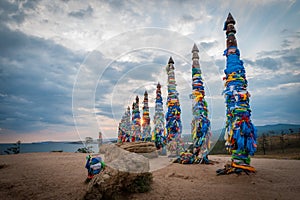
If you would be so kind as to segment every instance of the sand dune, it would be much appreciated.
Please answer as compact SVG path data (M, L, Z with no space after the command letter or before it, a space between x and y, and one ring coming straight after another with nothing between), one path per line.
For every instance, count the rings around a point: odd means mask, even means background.
M259 171L255 174L249 175L232 175L216 176L216 169L222 168L225 163L230 158L225 156L210 156L211 159L220 163L213 165L187 165L173 164L167 165L169 161L157 159L151 161L151 166L159 170L153 171L153 182L152 189L149 193L131 195L130 199L232 199L297 199L300 195L300 160L283 160L255 158L252 161L252 165ZM81 199L85 192L86 186L84 182L87 173L84 167L85 163L85 154L73 153L27 153L29 154L7 155L0 155L0 195L1 199ZM161 168L161 164L168 166Z

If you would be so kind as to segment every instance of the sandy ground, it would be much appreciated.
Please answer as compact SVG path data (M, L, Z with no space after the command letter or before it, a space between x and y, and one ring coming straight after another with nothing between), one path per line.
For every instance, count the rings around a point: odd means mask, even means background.
M252 164L258 171L256 174L239 176L234 174L225 176L216 176L215 171L223 166L230 158L223 156L209 156L210 159L220 163L213 165L189 165L171 164L166 167L157 170L152 173L154 177L151 191L143 194L133 194L129 199L231 199L299 199L300 193L300 160L282 160L257 158L252 159ZM0 199L80 199L85 192L87 186L84 182L87 173L84 167L85 163L85 154L73 153L27 153L29 154L7 155L0 155ZM158 169L160 162L169 163L165 160L156 159L151 161L151 167Z

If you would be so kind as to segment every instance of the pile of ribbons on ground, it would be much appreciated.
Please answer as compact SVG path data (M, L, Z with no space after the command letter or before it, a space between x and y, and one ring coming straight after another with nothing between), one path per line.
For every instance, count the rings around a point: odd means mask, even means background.
M181 119L181 110L177 92L176 87L175 75L174 70L174 62L172 58L171 56L168 63L166 69L168 77L168 89L167 106L168 110L165 117L166 117L166 124L167 136L168 148L170 152L174 153L175 151L176 155L179 155L180 150L181 152L184 147L183 148L183 143L181 137L182 128Z
M144 96L143 104L144 104L143 108L142 125L142 141L150 141L151 139L151 130L150 121L149 110L148 99L148 95L147 91L145 91Z
M224 71L226 75L225 80L225 88L224 92L225 97L227 121L226 120L225 145L227 150L231 153L232 157L231 165L225 165L225 168L217 171L217 174L229 174L233 172L238 173L243 171L247 173L256 171L250 164L250 156L253 156L257 147L256 143L257 133L255 126L251 123L251 112L249 102L250 95L247 90L247 82L243 63L240 59L240 53L237 47L237 44L235 36L236 31L234 27L235 22L230 12L224 26L224 31L226 31L227 39L227 48L223 54L227 57L226 68Z
M140 119L139 102L139 98L140 97L136 96L136 102L133 102L132 109L132 130L131 128L132 135L131 140L132 142L139 141L141 138L141 126Z
M163 105L163 101L161 91L161 86L158 82L156 92L155 109L155 113L153 121L154 123L154 129L152 135L152 141L156 142L155 143L156 148L159 149L163 148L165 145L165 129L164 120Z

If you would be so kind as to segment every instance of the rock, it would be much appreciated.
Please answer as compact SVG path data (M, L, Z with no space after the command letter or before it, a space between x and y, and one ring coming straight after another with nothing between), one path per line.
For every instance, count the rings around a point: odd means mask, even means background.
M152 142L143 142L139 141L141 142L131 142L133 143L127 142L123 143L119 143L116 145L123 149L131 152L140 153L150 153L156 151L156 148L154 143Z
M102 176L104 180L106 180L110 178L110 175L106 174L103 174Z
M87 200L94 199L126 199L127 195L131 193L146 192L150 190L150 186L152 182L152 175L150 172L136 173L131 173L117 170L108 166L101 173L96 175L90 182L86 193L83 199Z
M104 153L104 160L106 164L110 167L120 171L126 172L137 173L149 172L150 168L149 160L143 156L135 153L130 152L116 146L117 145L111 144L105 144L107 145L102 145L100 149L100 152Z
M152 151L154 152L146 153L140 153L140 155L142 155L147 158L150 159L159 157L158 156L158 152L156 151Z
M158 156L157 150L154 143L152 142L144 142L138 141L140 142L134 142L130 143L130 142L121 143L115 144L119 147L127 151L136 153L150 159L153 158L157 158Z
M152 173L149 172L150 167L149 160L143 156L138 154L127 151L113 144L106 144L101 146L99 152L104 153L104 161L106 165L105 169L101 173L96 175L89 183L84 199L88 200L91 199L126 199L127 195L131 193L141 192L145 192L150 190L150 186L152 181Z

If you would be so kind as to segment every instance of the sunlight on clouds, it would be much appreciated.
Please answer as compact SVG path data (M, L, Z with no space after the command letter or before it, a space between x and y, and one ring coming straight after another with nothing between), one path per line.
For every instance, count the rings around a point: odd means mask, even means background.
M103 137L106 138L115 138L117 135L118 121L116 119L112 119L104 116L98 115L97 116L97 121L99 129L103 134ZM122 112L124 112L123 110Z
M237 38L249 85L249 91L253 94L251 104L254 108L254 121L261 124L280 122L279 118L273 117L283 113L289 119L299 119L299 109L279 108L280 102L287 102L291 105L297 105L292 99L297 99L299 95L299 35L300 31L298 23L299 13L297 1L293 0L287 1L266 0L256 1L251 0L241 1L123 1L35 1L11 1L7 2L3 0L3 8L0 8L2 41L0 46L4 49L0 56L3 67L0 71L1 94L3 119L0 132L6 132L5 137L12 142L18 137L17 132L25 132L21 139L35 141L62 138L76 140L78 131L80 137L91 136L96 137L100 129L108 137L116 137L118 123L127 106L131 106L137 94L140 98L140 109L142 108L143 94L146 89L149 94L150 116L154 114L156 83L161 82L165 112L167 93L167 77L165 68L170 56L175 60L175 74L182 111L184 133L190 133L191 109L191 101L189 97L191 90L191 49L194 42L198 45L200 52L200 64L203 75L213 128L221 128L224 124L225 113L224 98L221 94L224 88L223 73L226 58L222 56L226 45L226 37L222 27L228 12L232 13L237 22ZM72 107L77 131L73 130ZM272 104L276 105L276 110L268 105ZM6 127L14 129L11 133Z
M125 55L118 59L119 62L124 62L139 63L141 61L140 58L131 54L126 54L128 55Z
M277 96L278 94L285 95L293 94L293 93L298 90L295 88L300 88L300 82L295 82L297 83L291 83L279 84L275 86L271 87L270 87L266 85L265 87L261 87L258 89L256 89L254 95L257 96L263 95L266 96Z

